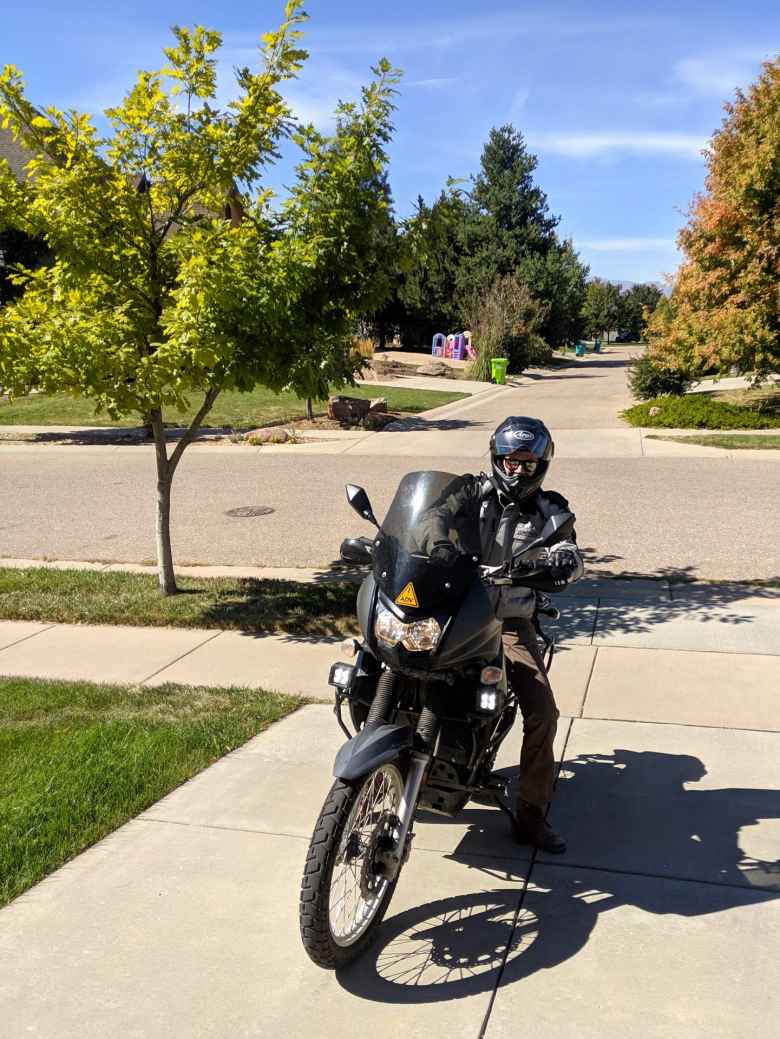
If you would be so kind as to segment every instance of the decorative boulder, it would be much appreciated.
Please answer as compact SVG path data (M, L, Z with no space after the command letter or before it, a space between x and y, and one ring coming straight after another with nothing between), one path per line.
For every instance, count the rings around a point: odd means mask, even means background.
M370 411L363 421L363 427L368 430L379 431L383 429L389 424L395 421L397 417L386 412L376 411Z
M654 417L658 416L661 412L661 408L657 406L654 406L650 408L648 413L650 417Z
M451 367L444 362L435 360L422 365L416 369L416 374L426 376L431 376L447 378L455 378L455 373Z
M288 432L275 426L270 428L261 428L247 433L245 438L247 442L255 446L266 444L277 444L286 443L289 438Z
M344 425L356 425L363 421L369 411L371 401L363 399L344 396L331 396L328 402L328 417Z

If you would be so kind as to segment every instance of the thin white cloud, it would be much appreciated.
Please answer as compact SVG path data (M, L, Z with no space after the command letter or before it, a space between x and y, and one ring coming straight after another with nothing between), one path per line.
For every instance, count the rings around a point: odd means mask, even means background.
M521 11L504 11L494 13L432 20L399 30L396 24L358 26L351 29L327 29L314 18L305 31L305 44L317 53L378 52L445 51L463 47L472 48L478 43L504 41L524 37L534 41L553 32L558 40L566 35L587 39L596 36L621 36L629 29L657 26L660 20L655 16L635 15L597 19L592 16L562 20L558 14L538 14Z
M676 78L686 87L695 94L725 98L732 95L738 87L745 87L757 76L761 62L770 56L768 51L757 49L740 49L712 54L706 57L691 57L678 62L675 68Z
M510 118L514 119L520 114L525 107L530 95L530 88L522 87L515 91L510 108Z
M625 238L611 238L576 240L576 248L595 252L614 253L641 253L649 251L666 250L676 250L676 241L672 238L638 237L627 237Z
M441 77L439 78L432 78L409 81L403 81L402 86L408 88L442 89L459 82L456 77Z
M530 146L542 152L573 158L595 158L603 156L660 154L689 159L698 159L707 143L706 137L678 132L628 132L529 133L528 138Z

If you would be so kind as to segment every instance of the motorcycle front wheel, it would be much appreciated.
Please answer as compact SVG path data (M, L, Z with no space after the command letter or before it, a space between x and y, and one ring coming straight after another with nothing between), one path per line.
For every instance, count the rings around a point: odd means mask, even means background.
M388 763L377 768L355 784L334 783L320 813L309 847L302 880L299 911L301 937L307 953L317 965L327 969L341 967L357 958L369 945L389 905L398 878L388 881L376 856L382 845L390 839L404 787L404 780L396 764Z

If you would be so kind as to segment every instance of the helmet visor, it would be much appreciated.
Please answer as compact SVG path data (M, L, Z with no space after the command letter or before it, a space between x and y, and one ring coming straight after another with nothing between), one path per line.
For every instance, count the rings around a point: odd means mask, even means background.
M539 459L531 453L526 451L516 451L511 454L503 456L497 459L497 463L501 466L503 472L509 477L518 476L524 476L531 477L535 475L537 471L539 463Z

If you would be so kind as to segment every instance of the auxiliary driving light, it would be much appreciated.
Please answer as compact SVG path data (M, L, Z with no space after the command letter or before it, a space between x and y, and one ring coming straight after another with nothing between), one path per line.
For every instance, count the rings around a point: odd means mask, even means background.
M348 664L338 662L332 665L328 681L329 685L342 689L347 689L350 685L354 672L354 668Z
M504 697L502 691L494 687L488 687L482 686L477 691L477 709L481 712L492 714L496 714L503 708L504 702Z

